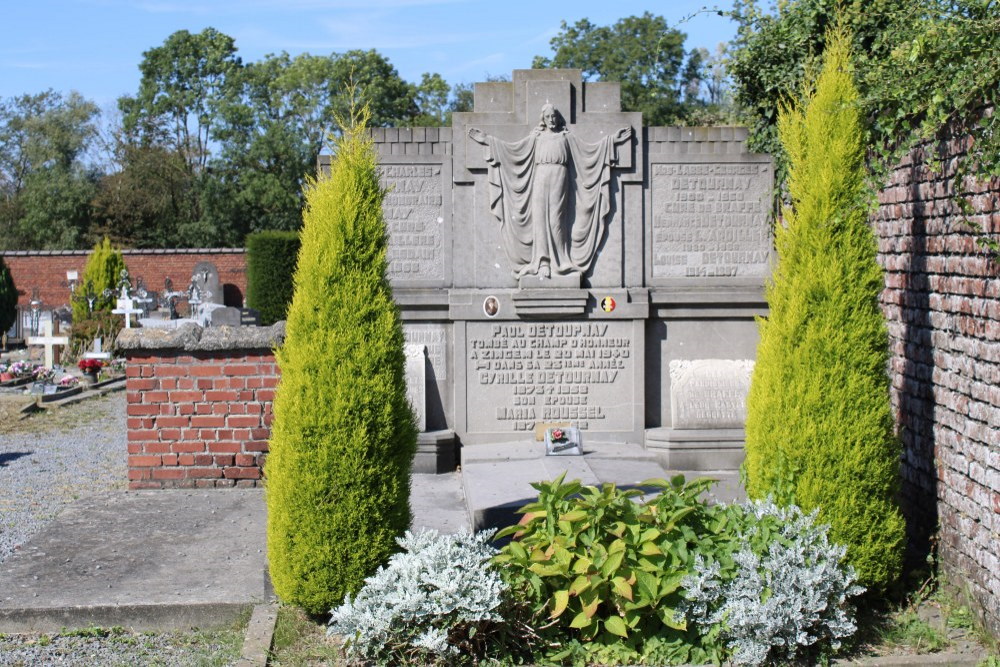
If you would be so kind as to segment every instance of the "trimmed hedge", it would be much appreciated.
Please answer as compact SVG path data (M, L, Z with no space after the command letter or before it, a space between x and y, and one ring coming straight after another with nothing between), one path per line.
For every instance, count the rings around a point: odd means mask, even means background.
M17 316L17 310L18 294L11 274L1 255L0 258L0 336L6 333L13 325Z
M856 570L860 584L882 591L898 579L903 561L904 525L896 499L901 448L894 434L889 395L887 329L877 300L884 280L876 258L876 243L868 222L864 164L864 134L849 59L848 37L836 32L827 43L824 66L803 109L784 108L779 119L779 134L790 158L788 186L793 206L784 210L784 225L777 225L776 242L779 260L766 296L771 314L760 322L760 342L749 396L746 429L746 484L751 498L773 496L782 504L794 503L808 511L818 507L820 523L830 523L830 540L847 545L847 560Z
M294 294L288 314L285 343L276 353L282 376L273 402L274 420L265 472L268 513L268 555L274 591L284 600L315 614L326 612L362 587L364 581L397 550L395 538L408 529L411 518L409 500L411 463L416 447L416 427L405 393L402 326L386 274L387 236L381 206L385 193L378 179L376 153L361 117L337 139L330 175L309 183Z
M287 312L292 300L294 289L293 278L301 243L299 233L292 231L264 231L248 235L246 240L247 256L247 264L248 306L259 311L261 324L267 326L286 318Z

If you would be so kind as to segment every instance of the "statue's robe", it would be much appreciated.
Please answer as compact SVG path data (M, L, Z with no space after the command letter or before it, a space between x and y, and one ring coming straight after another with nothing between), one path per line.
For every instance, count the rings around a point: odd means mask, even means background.
M551 132L537 129L519 142L506 142L488 135L486 147L491 212L501 222L501 238L514 274L518 277L536 274L547 264L552 274L586 273L592 263L604 234L606 222L611 206L610 191L611 167L615 162L615 145L609 135L596 144L582 142L567 131Z

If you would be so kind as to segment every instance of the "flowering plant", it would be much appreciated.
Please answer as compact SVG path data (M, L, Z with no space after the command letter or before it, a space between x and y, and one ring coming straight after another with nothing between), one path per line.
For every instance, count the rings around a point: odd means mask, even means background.
M79 379L71 375L66 375L60 379L58 383L59 387L74 387L79 383Z
M551 442L565 442L568 438L566 431L560 428L549 429L549 437Z
M43 366L36 366L33 370L32 374L36 382L50 383L54 378L56 372L52 369L47 368Z
M104 364L98 359L93 359L85 358L78 361L78 368L85 373L95 373L100 371Z
M8 368L8 372L17 377L21 377L30 375L33 373L34 367L26 361L18 361L12 363Z
M126 359L123 357L119 357L111 360L108 366L109 370L113 373L122 374L125 372L126 366Z

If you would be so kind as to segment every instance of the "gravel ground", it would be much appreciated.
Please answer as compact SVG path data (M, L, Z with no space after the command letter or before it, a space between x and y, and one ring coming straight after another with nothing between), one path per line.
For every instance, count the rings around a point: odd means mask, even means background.
M0 563L41 529L70 503L83 495L127 488L125 402L125 392L116 392L109 395L35 415L14 423L5 420L0 437Z
M23 667L71 666L76 667L134 666L141 665L220 667L234 664L239 657L243 639L242 631L235 629L216 632L141 634L117 629L102 631L91 629L55 635L18 635L0 636L0 665Z
M0 563L6 559L45 526L73 501L85 495L127 489L125 392L118 392L17 420L15 411L0 409ZM138 634L118 629L101 631L93 628L51 635L0 635L0 665L48 666L173 665L210 666L233 664L239 657L244 632L240 628L210 633L205 632ZM3 397L1 407L10 407L15 398Z

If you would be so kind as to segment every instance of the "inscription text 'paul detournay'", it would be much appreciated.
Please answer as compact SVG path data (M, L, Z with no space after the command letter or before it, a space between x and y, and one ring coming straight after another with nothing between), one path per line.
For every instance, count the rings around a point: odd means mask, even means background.
M482 430L501 431L528 431L533 429L536 421L572 421L582 429L623 430L631 427L631 412L622 405L629 405L634 374L634 353L630 323L614 322L610 323L470 323L467 349L470 403L492 407L470 413L470 430L473 423Z
M394 281L421 280L441 280L446 276L442 251L443 203L441 165L383 165L382 172L383 184L389 190L383 202L383 211L389 234L389 245L387 254L389 278Z
M652 169L652 268L654 277L715 277L764 276L767 272L771 246L768 219L770 199L770 164L655 164Z

